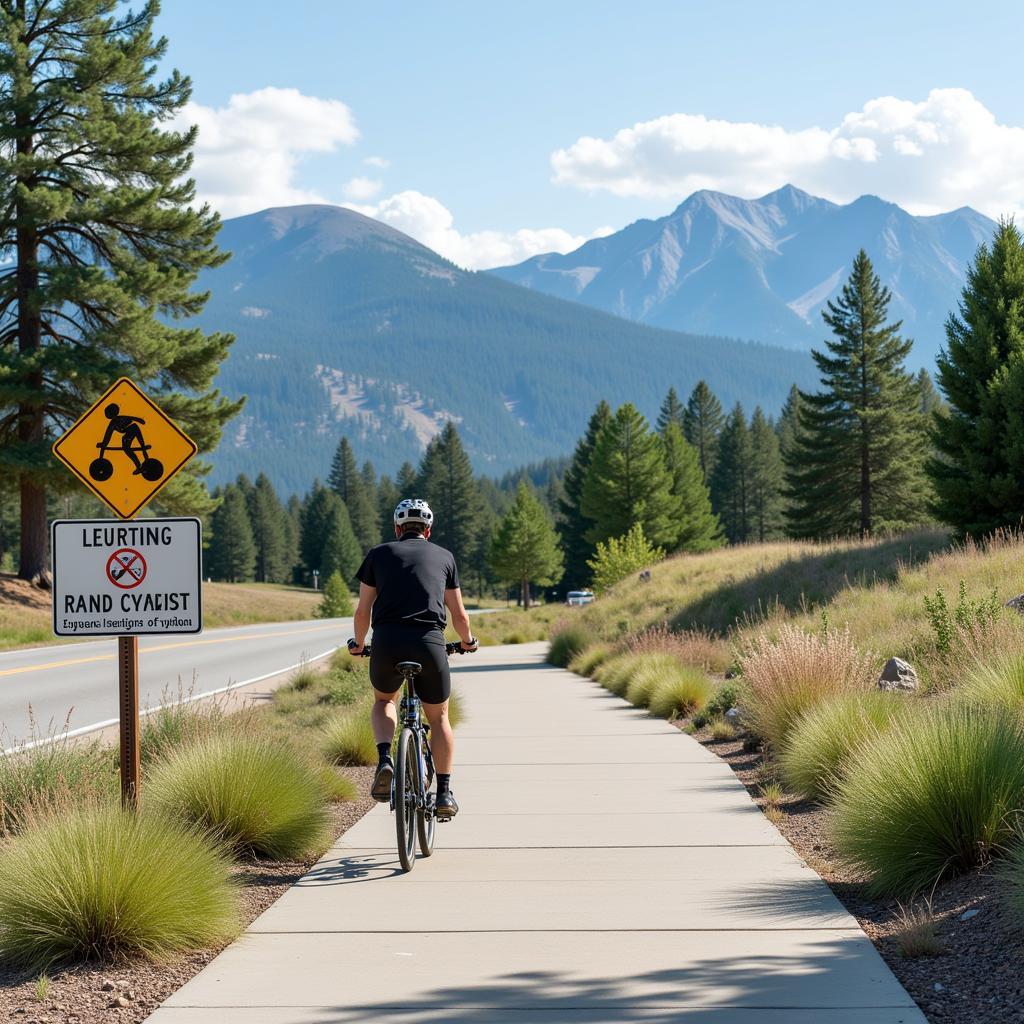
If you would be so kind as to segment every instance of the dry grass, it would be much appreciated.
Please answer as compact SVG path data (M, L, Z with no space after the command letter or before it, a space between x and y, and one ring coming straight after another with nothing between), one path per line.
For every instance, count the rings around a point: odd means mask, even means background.
M663 623L648 628L630 639L628 646L631 651L638 654L668 654L684 665L700 668L708 672L724 672L731 663L731 655L727 644L706 630L693 629L674 632Z
M918 904L905 907L899 904L893 936L903 958L912 959L939 955L944 951L944 947L938 935L938 922L928 901L924 901Z
M736 729L728 720L721 718L716 718L709 724L709 730L712 740L717 741L729 741L735 739L736 735Z
M783 624L774 637L766 633L758 635L746 647L741 656L741 664L746 687L746 708L753 731L774 749L781 749L789 732L800 715L830 696L871 689L874 682L875 658L858 651L847 630L812 634L788 624Z

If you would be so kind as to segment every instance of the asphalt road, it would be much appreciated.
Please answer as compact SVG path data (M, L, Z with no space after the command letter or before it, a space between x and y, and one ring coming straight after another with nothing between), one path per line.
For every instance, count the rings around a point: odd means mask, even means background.
M314 659L345 643L352 634L352 619L330 619L268 624L210 630L196 637L147 637L140 640L140 707L153 707L177 697L179 686L197 696L264 679L296 667L304 659ZM51 728L83 732L118 720L118 696L115 640L104 640L0 653L0 749L32 738L29 707L39 733Z

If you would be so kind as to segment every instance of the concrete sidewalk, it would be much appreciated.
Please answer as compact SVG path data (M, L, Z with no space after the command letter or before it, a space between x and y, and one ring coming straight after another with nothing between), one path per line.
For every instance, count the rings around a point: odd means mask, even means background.
M393 819L385 807L374 809L244 935L148 1019L155 1024L441 1024L446 1021L479 1024L609 1024L626 1021L697 1024L923 1024L925 1019L847 912L754 805L728 767L677 729L640 712L588 681L543 664L542 645L486 649L456 665L468 719L458 734L454 788L462 809L455 822L439 827L435 855L404 876L398 867Z

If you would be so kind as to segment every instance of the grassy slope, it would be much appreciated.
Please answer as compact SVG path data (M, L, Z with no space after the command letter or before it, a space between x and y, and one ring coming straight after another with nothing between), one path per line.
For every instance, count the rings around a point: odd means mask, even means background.
M613 641L663 622L677 629L707 629L728 641L742 643L758 631L787 620L811 629L819 627L825 610L831 627L848 628L860 647L874 651L883 660L895 654L920 665L941 684L942 667L935 664L935 642L923 600L941 587L951 608L955 605L960 579L965 581L970 599L987 599L994 591L1001 604L1024 590L1024 538L1005 539L987 547L950 547L943 533L931 531L871 542L840 542L823 545L784 542L740 547L694 556L679 556L653 567L650 584L630 578L583 612L581 622L596 638ZM1008 628L1016 628L1016 618L1009 617Z
M270 584L236 584L204 583L204 627L209 628L312 618L321 596L307 590ZM49 595L8 576L0 576L0 650L9 650L21 647L76 641L70 640L60 641L52 635Z

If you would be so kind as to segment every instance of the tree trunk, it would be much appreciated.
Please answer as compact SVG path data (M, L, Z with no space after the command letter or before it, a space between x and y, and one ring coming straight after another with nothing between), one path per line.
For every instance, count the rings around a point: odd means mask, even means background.
M522 602L524 610L529 610L530 604L530 591L529 582L527 579L523 579L521 585Z
M30 217L20 200L16 202L16 245L17 263L16 276L19 355L31 357L41 347L41 320L34 301L39 282L38 259L38 239ZM29 472L22 471L20 478L20 499L21 533L19 567L19 578L49 587L47 511L46 491ZM20 443L27 446L41 445L45 439L44 410L39 400L19 403L18 438ZM34 143L30 124L22 108L16 116L16 151L20 157L31 157ZM26 377L24 384L27 392L41 397L44 384L42 372L34 369ZM26 177L19 167L19 180L31 185L31 175ZM24 15L23 5L19 5L19 14Z

